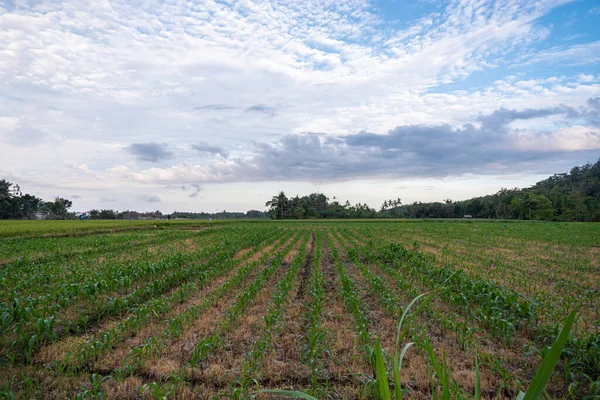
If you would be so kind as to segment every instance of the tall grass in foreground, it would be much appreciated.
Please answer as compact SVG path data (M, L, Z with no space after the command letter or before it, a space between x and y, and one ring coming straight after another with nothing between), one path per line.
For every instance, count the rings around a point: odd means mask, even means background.
M400 344L408 332L412 320L420 309L420 307L409 318L408 313L417 302L429 293L425 293L416 297L405 309L398 325L396 345L393 353L391 371L388 370L379 337L376 341L374 350L375 356L375 376L379 399L384 400L401 400L403 396L401 385L400 376L402 361L406 353L416 342L409 342L400 349ZM567 341L579 307L578 306L570 312L557 338L541 362L535 375L526 392L520 392L515 400L534 400L541 399L545 388L552 374ZM425 351L439 382L432 387L437 387L441 391L431 391L434 399L451 400L450 375L448 371L444 353L440 362L428 339L425 335L417 344ZM273 390L263 390L259 392L309 400L319 400L314 397L301 391ZM472 398L476 400L481 399L479 364L476 359L475 382L475 392ZM390 388L389 376L392 375L393 384ZM421 302L422 306L428 302ZM460 394L460 398L466 398Z

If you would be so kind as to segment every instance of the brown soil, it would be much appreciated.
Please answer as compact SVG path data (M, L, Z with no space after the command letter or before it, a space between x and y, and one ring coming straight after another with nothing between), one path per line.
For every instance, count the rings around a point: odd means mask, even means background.
M160 379L183 367L190 358L195 345L204 338L214 333L220 332L221 323L227 309L232 306L236 298L235 293L230 292L226 295L227 300L217 303L201 316L184 334L180 340L169 345L165 355L159 359L153 359L146 362L145 369L153 376ZM252 344L251 339L257 332L262 323L262 317L267 311L266 305L270 297L271 290L281 278L286 269L278 268L254 300L252 306L241 315L231 340L239 340L236 345L226 346L225 351L230 350L220 361L225 362L229 359L236 362L243 358L242 349L246 349L248 344ZM203 367L199 370L192 371L192 380L196 381L199 377L203 377L208 368ZM223 332L222 337L228 342L231 332ZM203 365L209 365L213 363L209 360Z

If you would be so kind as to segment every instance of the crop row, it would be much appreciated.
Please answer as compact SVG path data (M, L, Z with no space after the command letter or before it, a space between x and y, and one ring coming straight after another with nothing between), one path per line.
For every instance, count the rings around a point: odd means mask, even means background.
M324 388L321 382L327 379L323 358L328 352L326 340L327 338L327 331L321 327L321 322L323 311L325 295L325 279L322 267L323 259L322 249L323 235L319 229L316 233L312 271L310 278L310 285L308 291L309 300L306 307L305 318L305 330L303 350L302 353L303 361L309 365L311 370L311 390L314 396L324 396Z
M204 249L200 253L195 252L186 254L178 253L170 254L153 263L146 260L128 263L127 268L118 269L111 266L103 270L104 274L98 280L78 283L73 282L54 295L27 298L29 304L22 305L18 297L13 300L12 309L2 311L4 339L10 339L10 344L4 348L4 356L11 364L20 359L26 363L30 363L33 350L43 344L52 342L71 332L78 333L96 323L111 316L119 315L146 301L186 282L203 270L209 268L211 264L201 260L213 260L213 263L233 255L237 249L248 243L248 239L242 241L243 235L230 237ZM60 321L61 329L55 327L59 313L68 305L82 301L82 298L91 301L90 306L78 312L75 318ZM100 297L102 293L112 293L116 290L129 287L132 283L142 279L148 282L137 286L130 292L120 296Z
M157 230L155 231L132 231L118 233L110 235L94 235L78 237L18 239L6 239L0 240L0 263L5 264L9 263L20 268L35 264L40 268L44 268L41 264L61 262L73 258L85 259L93 255L99 255L106 257L111 254L118 253L128 250L146 249L149 245L158 244L189 238L189 232L181 230ZM219 229L206 229L197 233L197 235L208 236L214 235ZM4 278L4 274L11 271L2 271L0 277ZM5 282L1 278L0 282Z
M233 292L243 284L249 274L270 259L271 263L270 267L261 270L253 281L236 300L226 313L228 319L221 321L221 329L234 322L236 318L246 305L244 302L252 299L252 295L244 293L256 293L259 288L266 283L266 279L278 268L282 259L293 244L291 240L287 245L274 254L266 253L258 260L248 263L225 282L209 293L201 303L192 305L163 323L163 332L157 336L150 337L137 347L132 349L129 355L123 362L123 368L121 372L128 375L133 374L139 369L143 367L143 361L151 356L161 357L169 344L175 341L206 311L212 306L219 302L223 302L223 297ZM206 356L212 351L219 342L219 335L209 335L195 344L188 362L192 370ZM185 373L185 369L180 372Z
M300 269L303 265L306 257L306 246L309 236L305 236L301 242L299 250L293 260L291 266L283 278L279 282L273 292L271 300L271 304L267 311L266 315L263 319L263 334L254 344L253 348L247 355L243 363L238 386L232 389L230 397L235 398L243 398L247 396L259 380L261 363L272 342L274 336L280 323L286 300L297 276Z
M449 304L455 307L468 317L478 322L492 335L504 338L506 346L510 345L510 339L521 330L536 343L542 356L546 354L548 347L553 341L560 328L561 324L549 325L538 324L540 303L527 299L512 290L450 266L434 266L421 253L410 250L398 244L378 240L378 245L370 239L362 252L363 256L371 262L378 262L397 270L396 276L400 276L407 281L405 287L411 286L418 280L433 289L443 286L437 295ZM579 337L572 337L565 346L563 372L565 379L578 388L592 391L600 375L600 340L598 335L590 333ZM471 337L474 331L465 323L453 326L464 337ZM449 326L453 322L443 322Z
M214 279L227 273L240 263L247 263L245 271L255 264L245 261L259 251L263 243L271 240L277 232L261 232L263 233L253 238L253 251L246 253L244 257L239 260L235 260L228 255L221 257L214 257L190 282L183 284L174 291L153 299L136 307L131 309L128 316L118 321L115 326L100 332L92 338L81 344L76 351L68 353L63 359L58 361L57 368L72 368L76 366L88 366L102 354L127 338L136 334L145 326L153 320L157 321L170 312L177 303L182 304ZM183 328L183 322L189 314L193 314L195 310L191 308L183 313L177 315L167 323L173 332L176 326ZM222 288L232 287L233 281L229 281Z

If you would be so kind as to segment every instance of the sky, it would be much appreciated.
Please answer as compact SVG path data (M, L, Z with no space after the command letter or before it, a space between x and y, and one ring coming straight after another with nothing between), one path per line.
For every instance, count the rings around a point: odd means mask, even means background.
M228 211L263 210L265 201L282 189L290 196L320 192L350 203L365 202L376 208L386 199L400 197L403 202L457 200L492 193L503 187L526 187L553 174L600 158L600 1L596 0L450 0L336 0L104 1L0 0L0 176L49 201L58 195L73 200L73 212L97 208L174 211Z

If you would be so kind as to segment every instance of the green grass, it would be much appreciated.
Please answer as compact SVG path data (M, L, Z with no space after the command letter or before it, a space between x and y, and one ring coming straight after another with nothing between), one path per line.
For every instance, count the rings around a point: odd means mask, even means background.
M287 389L320 398L344 396L340 391L348 390L347 398L516 398L522 391L524 398L591 399L600 394L600 296L600 224L519 222L479 221L218 221L219 229L205 229L207 221L145 221L1 221L0 231L0 397L37 398L114 397L116 386L130 397L137 395L198 398L206 388L241 397L261 389ZM258 315L250 315L255 298L269 299ZM122 363L108 368L95 365L113 354ZM224 353L235 352L236 366L219 365ZM282 368L281 377L268 376L285 360L295 368ZM299 335L281 334L288 322ZM285 257L297 241L294 259ZM313 234L314 246L305 246ZM131 387L138 377L141 387Z
M161 229L179 227L190 227L194 226L203 227L209 223L205 220L179 220L175 221L163 220L91 220L87 221L73 220L0 220L0 238L23 237L56 236L64 236L106 232L124 230L144 229L157 228ZM224 221L213 221L213 224L226 222Z

